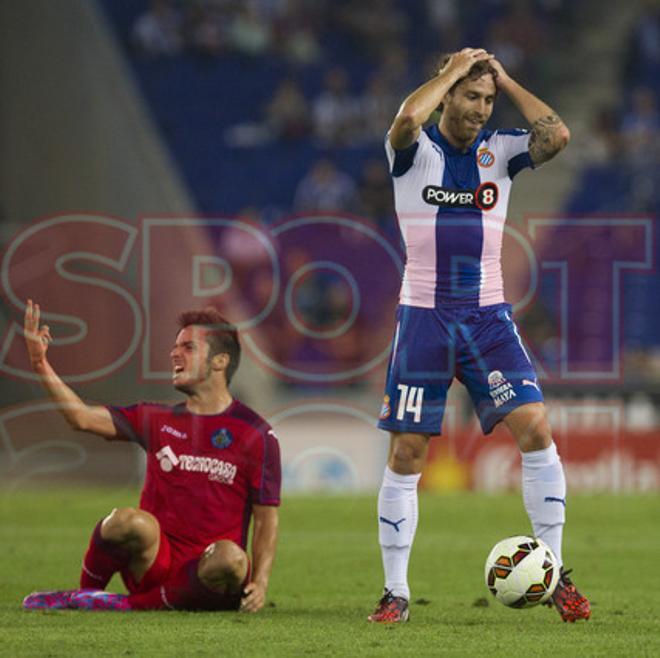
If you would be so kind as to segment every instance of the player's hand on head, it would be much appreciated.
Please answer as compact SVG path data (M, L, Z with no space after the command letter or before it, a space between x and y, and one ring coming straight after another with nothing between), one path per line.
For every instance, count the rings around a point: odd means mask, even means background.
M492 58L489 63L496 70L495 82L498 87L501 87L503 83L510 79L504 68L500 62L496 59Z
M254 613L261 609L265 602L266 592L266 588L258 582L249 582L244 589L244 595L241 601L240 611Z
M479 61L490 61L495 57L482 48L465 48L452 54L447 63L440 73L445 74L449 73L455 75L457 79L461 78L468 74L472 66Z
M40 326L40 307L30 299L28 299L24 319L24 332L28 354L33 365L37 364L45 359L49 343L53 340L48 325Z

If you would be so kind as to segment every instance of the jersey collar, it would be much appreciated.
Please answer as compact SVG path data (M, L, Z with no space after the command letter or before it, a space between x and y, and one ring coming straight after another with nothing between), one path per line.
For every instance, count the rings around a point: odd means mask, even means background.
M222 412L218 414L196 414L188 410L185 402L177 403L172 409L173 414L176 416L183 416L188 415L198 417L216 417L228 415L231 415L235 409L238 403L237 398L233 398L229 406Z
M478 134L471 146L465 152L453 146L442 134L439 129L438 124L433 124L426 129L426 132L429 138L436 144L441 147L443 151L451 155L459 155L474 154L478 147L488 134L488 131L482 129Z

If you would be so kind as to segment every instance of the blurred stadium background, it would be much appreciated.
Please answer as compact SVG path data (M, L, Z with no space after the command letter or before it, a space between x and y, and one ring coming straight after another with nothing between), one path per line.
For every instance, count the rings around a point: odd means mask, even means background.
M173 400L167 356L179 310L214 302L242 327L245 357L235 385L237 395L273 422L282 443L286 491L376 491L388 443L376 428L401 267L401 253L382 142L401 98L430 75L439 54L467 45L483 45L496 54L508 71L556 108L573 132L570 148L540 174L524 174L515 188L505 246L505 281L527 344L537 360L572 492L660 490L660 284L657 271L660 198L660 11L656 2L458 0L158 0L6 1L0 4L0 227L3 250L0 451L1 482L12 488L90 483L132 487L141 481L140 451L70 433L27 371L19 328L26 297L40 301L57 340L50 350L54 364L84 398L122 405L138 399ZM437 439L423 482L428 489L500 491L519 487L518 455L512 442L499 435L483 440L461 386L455 385L442 439ZM502 97L490 126L520 127L523 121Z

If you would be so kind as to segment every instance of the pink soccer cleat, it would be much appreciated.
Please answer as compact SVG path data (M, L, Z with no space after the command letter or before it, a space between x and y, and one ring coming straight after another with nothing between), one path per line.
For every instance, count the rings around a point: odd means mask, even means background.
M131 610L128 600L128 596L126 595L97 590L86 589L84 590L75 590L70 594L69 601L69 608L81 610L96 611L126 611Z
M23 607L30 610L35 609L68 609L71 595L79 590L65 590L63 591L52 591L34 592L24 598L23 603Z

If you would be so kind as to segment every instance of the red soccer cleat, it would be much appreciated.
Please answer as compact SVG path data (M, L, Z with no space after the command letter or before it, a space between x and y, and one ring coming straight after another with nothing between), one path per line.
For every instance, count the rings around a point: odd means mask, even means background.
M591 614L590 604L587 598L581 595L567 575L572 571L564 571L562 567L559 580L550 600L546 605L555 607L561 616L563 621L574 622L581 619L588 620Z
M409 618L409 603L405 598L394 596L391 591L386 590L383 596L380 600L374 612L368 617L368 621L372 622L385 624L406 622Z

